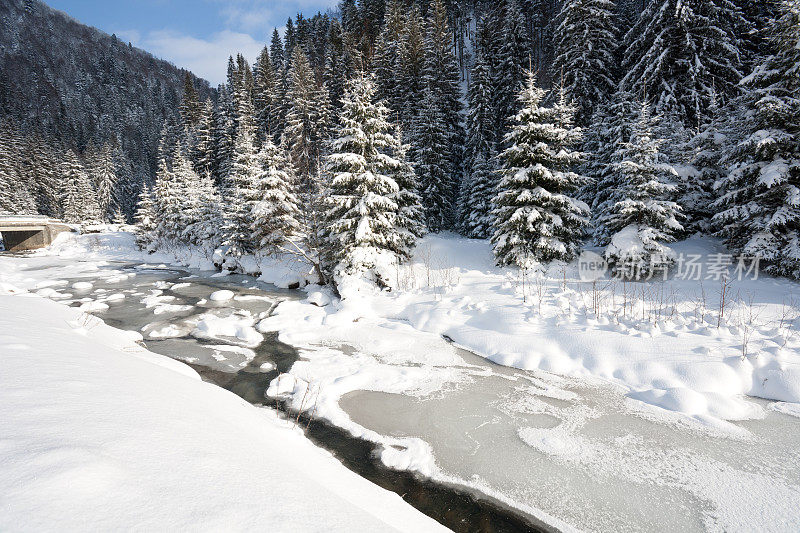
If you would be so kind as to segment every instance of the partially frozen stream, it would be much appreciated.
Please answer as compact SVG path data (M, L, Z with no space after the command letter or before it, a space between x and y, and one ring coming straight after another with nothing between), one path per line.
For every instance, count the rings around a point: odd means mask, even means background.
M326 360L346 377L350 392L339 399L335 421L390 437L422 439L429 447L437 468L437 482L425 481L412 474L389 470L376 459L376 444L351 436L349 432L319 421L312 422L307 436L338 456L349 467L378 484L402 494L406 500L453 529L464 531L516 531L536 528L534 518L521 519L496 502L503 501L533 515L554 517L560 523L591 531L798 531L796 506L800 505L800 419L769 409L768 403L749 398L754 418L711 429L625 397L621 391L602 382L566 379L548 373L522 371L498 366L461 349L446 355L442 341L419 344L421 337L407 337L407 347L424 355L426 368L386 349L386 329L367 330L367 346L348 346L347 341L321 347L321 358L304 352L301 372L307 380L324 382ZM143 332L148 349L187 362L206 379L232 391L252 403L275 407L263 394L278 372L297 372L298 351L254 327L279 301L301 299L302 293L275 288L243 276L223 276L156 265L128 263L76 263L53 258L26 258L32 277L53 280L39 284L41 294L96 314L112 326ZM365 365L402 391L408 376L442 371L441 387L392 394L363 389L376 387L357 370ZM498 500L478 499L448 483L471 486ZM338 353L339 359L326 359L324 352Z
M765 409L765 418L741 422L725 433L695 426L654 408L648 410L607 385L500 367L461 349L464 362L482 369L447 392L418 397L358 390L343 397L339 404L356 424L392 437L417 437L429 443L439 468L445 476L463 479L524 505L530 505L579 528L594 531L796 531L800 524L793 522L791 509L800 503L800 419Z
M39 294L98 315L110 326L143 333L147 349L186 362L205 379L231 391L253 404L285 410L284 402L277 403L265 397L266 389L279 372L287 372L298 358L297 351L276 339L274 334L261 335L253 327L258 320L267 316L280 301L303 297L298 291L284 290L238 275L219 276L212 273L177 269L166 265L129 263L83 263L51 258L45 259L26 257L29 267L21 272L46 280L37 284ZM348 467L375 483L400 494L411 504L455 531L511 532L544 530L543 526L529 517L524 518L502 505L473 491L423 479L411 473L394 471L383 466L375 456L376 446L320 420L311 422L303 415L299 421L310 439L333 453ZM295 424L295 414L286 414L287 424Z

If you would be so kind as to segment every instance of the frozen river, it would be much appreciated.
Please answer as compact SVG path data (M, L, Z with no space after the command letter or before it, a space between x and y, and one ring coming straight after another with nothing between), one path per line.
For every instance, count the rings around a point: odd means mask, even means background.
M499 367L461 350L465 363L486 369L448 391L421 397L366 391L353 392L343 397L339 404L355 423L385 435L420 438L428 443L443 474L473 482L518 503L533 506L580 529L598 531L792 531L798 528L795 511L800 499L800 419L767 410L763 419L740 422L741 434L715 433L657 413L648 413L611 387Z

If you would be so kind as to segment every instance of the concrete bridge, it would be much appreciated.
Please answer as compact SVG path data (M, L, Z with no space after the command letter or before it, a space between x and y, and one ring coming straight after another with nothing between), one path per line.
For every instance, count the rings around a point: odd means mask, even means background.
M75 231L75 228L58 220L42 216L30 216L4 215L0 214L0 232L6 251L16 252L41 248L50 245L59 233Z

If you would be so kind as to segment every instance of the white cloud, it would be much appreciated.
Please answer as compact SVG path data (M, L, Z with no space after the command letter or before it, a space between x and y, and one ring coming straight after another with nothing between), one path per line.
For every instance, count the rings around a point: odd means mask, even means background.
M264 30L270 27L270 23L276 16L273 10L263 7L246 7L230 5L222 8L221 12L226 18L227 26L250 32L257 30Z
M148 32L139 42L139 46L160 57L191 71L196 75L207 80L214 85L225 82L227 67L227 60L230 55L241 53L252 63L264 45L248 34L226 30L214 34L208 39L201 39L169 30Z
M135 46L139 46L141 38L141 33L136 30L124 30L115 32L115 34L121 41L126 43L129 42Z

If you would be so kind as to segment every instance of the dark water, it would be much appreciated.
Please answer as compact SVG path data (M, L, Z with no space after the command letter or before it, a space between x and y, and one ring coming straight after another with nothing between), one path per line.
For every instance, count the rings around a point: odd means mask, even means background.
M397 493L408 503L452 530L459 532L527 532L550 531L554 529L515 511L499 502L468 489L431 481L413 473L392 470L383 466L378 457L378 445L352 436L347 432L322 420L309 420L306 415L300 415L299 423L310 440L329 451L350 469L379 486ZM83 278L94 283L93 290L76 296L98 296L92 292L104 288L109 293L123 291L131 293L121 302L109 302L111 309L97 314L109 325L122 329L140 331L156 320L168 324L209 309L235 307L255 313L269 314L275 302L260 301L250 302L229 301L223 304L205 303L205 309L195 307L192 311L175 313L154 317L153 311L141 303L142 294L156 287L159 282L192 284L184 291L168 288L162 289L165 296L175 296L180 303L196 306L201 300L201 294L207 295L215 290L228 289L239 295L268 296L276 301L299 298L299 293L275 288L243 276L212 278L208 274L172 269L143 269L132 264L117 264L107 267L137 275L124 281L108 282ZM225 342L192 338L187 335L177 338L145 340L148 350L182 361L197 371L203 379L228 390L254 405L277 409L287 418L296 419L296 413L288 413L284 404L265 397L265 392L271 381L281 373L288 372L298 356L294 348L278 341L275 334L266 336L264 342L254 349L256 356L247 363L218 362L197 355ZM265 373L261 368L264 363L271 363L275 369Z

